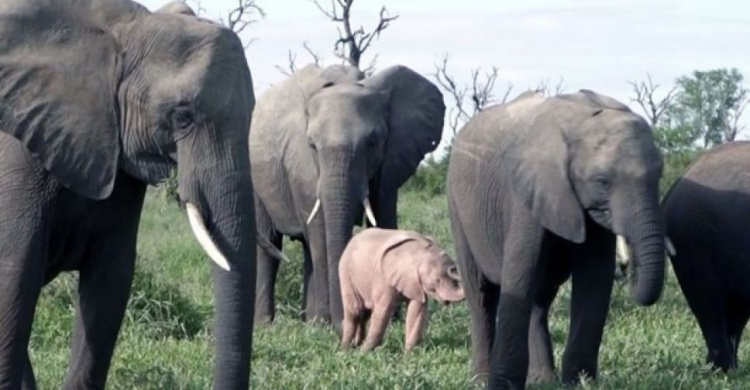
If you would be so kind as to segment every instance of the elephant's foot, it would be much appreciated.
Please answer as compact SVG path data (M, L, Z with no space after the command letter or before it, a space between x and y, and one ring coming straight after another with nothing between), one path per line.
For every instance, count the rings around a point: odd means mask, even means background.
M729 371L738 368L737 359L724 353L715 352L713 353L709 353L706 360L708 364L710 364L712 370L716 371L720 370L725 373Z
M525 389L525 384L523 380L513 379L508 378L503 376L496 375L492 375L489 379L488 388L495 390L521 390Z
M556 374L552 370L544 368L546 369L529 369L527 376L527 383L532 384L540 384L554 382L558 379Z

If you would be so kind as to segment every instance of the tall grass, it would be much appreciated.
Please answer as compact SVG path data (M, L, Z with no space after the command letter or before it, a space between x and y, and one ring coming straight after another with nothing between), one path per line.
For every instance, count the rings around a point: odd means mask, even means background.
M132 296L109 376L109 389L207 389L211 387L213 352L212 326L213 320L211 276L206 258L192 237L185 217L175 204L150 191L145 208L139 236L137 270ZM279 312L278 321L271 326L257 328L254 337L253 384L256 389L474 389L470 367L469 316L465 303L444 307L433 304L428 328L423 343L409 355L403 354L403 322L398 321L390 327L383 346L371 354L338 351L335 333L323 327L305 325L298 320L301 303L302 253L297 243L286 242L285 251L294 261L282 265L277 293ZM750 389L750 348L741 348L740 369L728 375L710 372L703 363L705 348L699 330L673 277L670 272L662 300L651 308L639 308L632 303L627 287L617 286L614 292L600 357L600 379L595 383L586 383L581 387L597 389ZM39 303L30 348L40 389L59 389L65 376L76 295L75 275L64 275L45 288ZM401 227L431 234L453 254L445 196L426 191L402 193L399 209ZM570 291L566 286L556 301L551 316L551 328L558 365L567 332ZM557 384L535 387L555 390Z

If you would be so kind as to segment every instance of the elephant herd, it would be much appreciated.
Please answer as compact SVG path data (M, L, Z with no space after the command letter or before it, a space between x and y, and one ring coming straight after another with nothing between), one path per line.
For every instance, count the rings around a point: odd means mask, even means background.
M345 314L338 266L357 224L397 230L398 189L411 177L426 154L435 150L442 137L445 108L442 94L434 84L405 66L394 66L367 77L354 67L309 65L263 93L256 105L252 80L242 44L232 30L196 17L191 9L178 1L153 12L130 0L3 0L0 4L0 389L37 388L27 348L40 289L63 271L79 271L79 282L71 358L64 388L103 388L133 281L138 224L147 186L161 183L176 168L180 197L197 240L213 262L215 326L214 389L249 388L253 324L274 320L274 292L284 236L301 241L304 249L304 319L330 324L341 334ZM564 382L575 382L582 374L594 378L614 277L616 241L633 262L632 289L635 302L649 306L658 300L663 286L666 251L706 341L709 362L724 370L736 367L739 342L750 312L750 240L744 240L750 227L750 143L738 142L715 149L692 165L660 205L658 189L663 163L647 123L621 103L588 90L551 97L528 91L509 103L491 107L472 118L454 140L448 174L448 205L458 268L439 262L455 283L461 281L471 315L471 342L473 367L492 389L523 388L526 383L557 379L547 318L560 284L572 277L571 324L560 373Z

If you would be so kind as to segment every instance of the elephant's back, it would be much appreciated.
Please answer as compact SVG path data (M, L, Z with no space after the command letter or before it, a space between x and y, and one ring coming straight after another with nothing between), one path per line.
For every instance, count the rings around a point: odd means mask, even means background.
M675 184L668 195L664 205L667 233L676 248L677 256L672 260L677 266L691 258L701 261L718 261L730 268L732 261L738 261L746 264L750 262L750 246L747 242L747 233L750 228L750 142L733 142L718 147L699 158ZM742 268L738 268L737 272L742 272Z
M698 200L703 198L724 197L732 195L742 199L742 194L750 194L750 142L744 141L739 141L721 145L700 157L688 167L686 171L675 183L668 193L665 203L666 208L677 202L692 199Z

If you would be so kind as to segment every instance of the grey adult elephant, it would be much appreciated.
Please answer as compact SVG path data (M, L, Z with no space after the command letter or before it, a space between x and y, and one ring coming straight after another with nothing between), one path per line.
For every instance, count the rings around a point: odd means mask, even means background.
M63 271L79 271L80 279L71 359L64 388L103 388L130 292L134 268L137 232L146 186L166 179L172 167L177 167L180 194L197 239L217 265L213 267L216 310L214 388L241 389L249 386L255 279L255 223L247 141L254 100L251 78L241 43L233 31L195 17L187 7L172 7L153 13L129 0L2 0L0 10L0 389L36 388L27 350L36 303L42 286Z
M678 282L699 325L706 344L706 360L715 368L725 371L737 368L739 347L743 331L750 316L750 241L748 237L750 224L750 142L731 142L718 147L699 158L673 186L664 201L664 208L667 232L676 249L676 254L670 257Z
M608 308L613 281L616 234L622 236L632 249L635 274L633 289L636 302L648 306L657 300L662 289L664 272L664 228L658 204L658 184L662 169L662 160L646 122L618 101L586 90L545 99L540 93L526 92L511 102L487 109L470 120L453 142L448 175L448 188L451 222L458 260L471 313L472 358L475 370L481 375L489 374L489 388L524 388L528 376L534 382L556 378L548 325L548 311L560 285L572 274L571 325L562 365L562 381L575 382L581 374L596 378L598 353Z
M355 67L336 65L322 69L316 65L307 65L284 81L272 87L259 98L250 139L253 181L256 191L256 211L259 235L281 249L282 235L302 240L305 248L305 318L332 322L339 331L343 317L338 271L338 263L355 224L361 221L365 209L371 224L387 228L397 228L396 206L398 189L414 172L426 153L433 151L441 139L445 107L438 87L405 66L393 66L367 78ZM256 321L271 321L274 316L274 288L280 261L265 250L258 250L258 281L256 293Z

